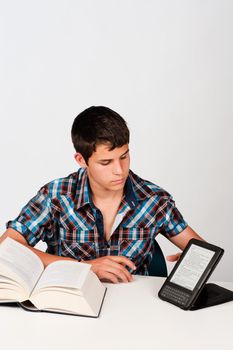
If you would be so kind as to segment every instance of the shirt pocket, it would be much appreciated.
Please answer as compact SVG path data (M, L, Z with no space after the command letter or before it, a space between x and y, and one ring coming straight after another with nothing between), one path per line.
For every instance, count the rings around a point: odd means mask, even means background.
M60 228L60 241L61 255L64 256L73 258L79 260L79 261L84 260L91 260L96 258L96 252L97 244L95 241L95 234L94 230L78 230L76 229L71 231L67 231Z
M140 263L150 250L151 250L153 233L151 229L147 228L129 228L125 229L125 228L120 232L119 233L119 249L120 255L123 255L129 258L135 262L133 263Z

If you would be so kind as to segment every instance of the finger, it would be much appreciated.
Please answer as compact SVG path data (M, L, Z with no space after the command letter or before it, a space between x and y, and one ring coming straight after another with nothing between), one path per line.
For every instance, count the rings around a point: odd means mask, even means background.
M117 261L115 262L125 265L123 266L127 266L129 267L133 270L137 269L136 268L136 267L132 261L126 257L124 256L108 256L108 258L110 258L112 260Z
M100 274L102 277L102 273L107 272L109 272L113 274L120 280L124 282L128 282L133 280L132 276L126 268L119 263L115 261L108 256L94 260L90 261L92 262L92 269L98 276L99 278Z
M119 263L114 262L109 260L108 264L105 265L105 267L106 271L111 273L115 275L120 281L124 282L128 283L126 282L132 281L132 276L126 268Z
M102 282L110 282L116 284L119 282L117 276L114 275L114 274L104 271L103 271L99 274L98 278L99 277Z
M111 259L111 256L109 256L104 259L104 262L106 270L117 275L118 278L124 282L132 281L132 276L130 273L121 263L114 261L114 259Z
M167 260L171 262L175 262L175 261L179 260L180 254L181 253L178 253L174 255L170 255L166 257Z

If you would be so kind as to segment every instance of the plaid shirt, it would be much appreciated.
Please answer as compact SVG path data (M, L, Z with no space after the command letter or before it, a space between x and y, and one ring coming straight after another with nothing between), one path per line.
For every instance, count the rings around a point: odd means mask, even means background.
M95 207L92 201L90 188L86 170L82 169L64 178L55 180L42 187L34 198L29 201L16 219L7 223L7 227L11 227L21 233L25 238L29 245L33 246L41 240L47 243L47 252L55 255L71 257L79 261L93 259L108 255L124 255L133 261L136 267L135 274L148 274L148 266L151 260L153 252L153 240L159 232L169 238L183 231L187 226L169 193L152 183L142 179L130 171L125 187L125 193L114 222L110 239L106 241L104 234L103 217L99 209Z

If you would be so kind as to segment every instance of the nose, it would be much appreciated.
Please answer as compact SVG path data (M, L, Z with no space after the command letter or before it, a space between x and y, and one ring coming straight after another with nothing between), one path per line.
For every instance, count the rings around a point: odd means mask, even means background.
M123 171L122 166L120 161L116 161L115 163L114 161L113 168L113 174L116 175L122 175L123 173Z

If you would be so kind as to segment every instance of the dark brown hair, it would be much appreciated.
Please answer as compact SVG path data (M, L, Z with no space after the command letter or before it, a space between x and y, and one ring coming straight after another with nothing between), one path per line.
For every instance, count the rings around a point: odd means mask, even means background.
M124 145L129 143L129 130L125 121L119 114L107 107L101 106L93 106L86 109L78 115L75 119L73 123L71 132L72 140L74 147L77 152L81 153L87 164L89 158L96 149L96 146L100 144L109 144L109 150L112 150L117 147L121 147Z

